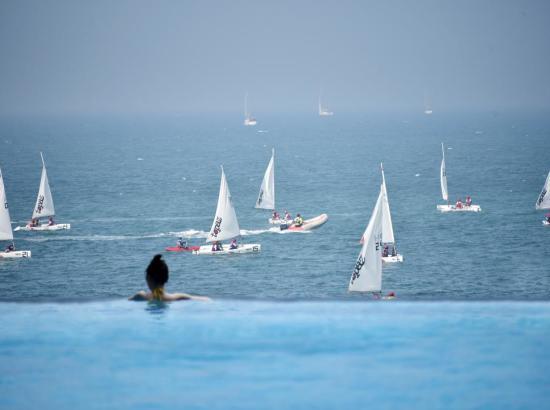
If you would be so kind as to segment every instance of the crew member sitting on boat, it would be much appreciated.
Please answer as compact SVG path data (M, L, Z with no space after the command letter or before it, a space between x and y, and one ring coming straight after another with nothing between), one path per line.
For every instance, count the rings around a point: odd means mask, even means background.
M210 301L208 297L195 296L183 293L178 293L170 294L164 291L164 287L169 278L169 270L167 264L161 259L163 255L157 254L152 260L146 270L146 281L151 292L141 291L129 298L129 300L138 301L168 301L188 300L190 299L195 300Z
M31 219L27 226L30 227L35 227L39 226L39 222L38 219L34 218L32 219Z
M289 221L292 220L292 217L290 213L286 210L285 211L285 220Z
M462 199L458 199L455 205L455 208L457 209L461 209L463 208L463 204L461 200Z
M222 251L223 250L222 246L219 241L217 241L212 244L212 249L211 247L212 252Z
M466 207L470 207L472 203L472 201L471 196L467 196L466 199L465 205Z
M387 245L385 245L383 249L382 256L384 257L388 257L389 255L389 246Z
M546 219L546 223L547 221L550 225L550 213L545 215Z
M304 221L299 212L294 220L294 226L299 227L301 227L303 225Z
M10 244L6 247L5 252L7 253L15 251L15 247L14 244Z
M273 211L272 218L273 220L277 220L280 219L280 215L277 211Z
M238 244L236 239L235 238L233 239L232 240L230 244L230 249L236 249L238 248Z
M187 241L182 238L184 237L179 237L177 241L177 247L180 248L187 248L188 246Z
M55 223L54 220L52 216L51 215L48 219L48 226L52 226L56 224Z

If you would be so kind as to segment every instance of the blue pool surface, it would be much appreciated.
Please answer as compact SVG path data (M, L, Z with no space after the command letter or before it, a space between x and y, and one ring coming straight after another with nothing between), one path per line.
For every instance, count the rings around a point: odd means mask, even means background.
M261 409L434 408L449 409L480 408L487 409L548 408L550 389L550 304L546 302L405 302L394 301L283 302L222 300L208 303L182 302L161 305L142 302L108 301L85 303L1 303L2 330L0 334L0 409L174 409Z

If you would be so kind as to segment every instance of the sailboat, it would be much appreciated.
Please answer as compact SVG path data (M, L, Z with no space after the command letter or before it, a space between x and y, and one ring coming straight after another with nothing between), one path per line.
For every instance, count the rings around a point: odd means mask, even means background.
M536 209L539 210L550 209L550 172L549 172L542 190L536 203ZM546 219L542 221L543 225L550 226L550 214L545 214Z
M323 107L321 99L321 94L320 92L318 99L318 110L319 116L323 117L326 116L333 116L333 112L328 110L328 109Z
M256 203L254 208L260 209L264 209L268 210L275 211L275 187L274 154L274 149L272 149L272 155L269 162L267 167L261 184L260 189ZM278 218L269 218L269 222L272 224L276 224L287 223L288 221Z
M55 216L55 212L53 200L49 184L45 163L42 153L40 153L42 161L42 171L40 184L36 202L32 217L31 223L28 224L22 227L16 227L15 230L40 231L44 231L63 230L70 229L70 224L57 224L53 223L53 216ZM40 218L48 218L52 217L48 223L40 224L39 221Z
M240 244L232 250L229 245L221 245L221 241L231 239L240 236L240 229L239 225L224 171L222 166L221 171L221 178L219 194L216 212L206 243L213 243L213 245L202 246L198 249L192 252L199 255L206 254L225 254L258 252L262 249L260 244ZM216 245L220 246L216 250Z
M384 194L382 188L364 234L364 241L353 271L348 288L349 291L380 293L382 284L382 238L383 200Z
M248 93L245 94L244 111L244 117L245 115L244 124L246 126L254 126L257 124L257 120L251 116L251 115L248 111Z
M424 114L429 115L431 115L433 112L431 105L427 96L427 94L425 94L424 97Z
M381 187L381 191L383 195L382 200L382 241L383 245L382 258L383 262L388 263L403 262L403 256L397 252L390 209L389 206L389 201L386 187L385 178L383 167L381 163L382 182ZM361 238L360 243L363 244L365 239L366 231Z
M383 194L382 211L382 240L384 248L383 249L382 258L383 262L389 263L398 262L403 262L403 256L397 252L390 209L389 204L389 200L386 187L383 165L381 163L382 182L381 189Z
M6 194L1 169L0 172L0 240L5 241L11 241L11 250L6 249L6 251L0 252L0 259L7 258L27 258L31 257L31 251L29 250L19 251L15 250L14 240Z
M468 204L467 202L463 204L460 200L454 205L449 204L449 200L447 184L447 179L445 161L445 150L443 142L442 145L442 160L440 170L440 181L442 196L443 200L447 201L447 205L437 205L437 210L444 212L480 212L481 210L479 205Z

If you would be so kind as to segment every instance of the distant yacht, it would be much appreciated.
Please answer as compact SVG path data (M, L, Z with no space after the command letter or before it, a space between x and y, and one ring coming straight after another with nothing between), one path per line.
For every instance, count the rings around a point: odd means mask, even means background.
M319 94L318 103L318 110L319 116L323 117L324 116L333 116L333 112L328 110L327 108L322 105L321 93Z
M248 108L248 93L245 94L244 111L244 117L245 115L244 124L246 126L254 126L257 124L257 120L249 113Z
M434 112L433 111L428 97L426 93L424 96L424 114L429 115L430 115Z

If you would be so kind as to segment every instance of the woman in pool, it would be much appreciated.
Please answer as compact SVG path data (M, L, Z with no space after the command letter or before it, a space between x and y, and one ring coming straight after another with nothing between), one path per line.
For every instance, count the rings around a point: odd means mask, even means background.
M209 297L196 296L183 293L175 293L171 294L164 291L164 287L169 278L169 270L167 265L160 254L156 254L153 258L146 270L146 278L147 284L151 292L141 291L130 297L129 300L138 301L167 301L190 300L210 301Z

